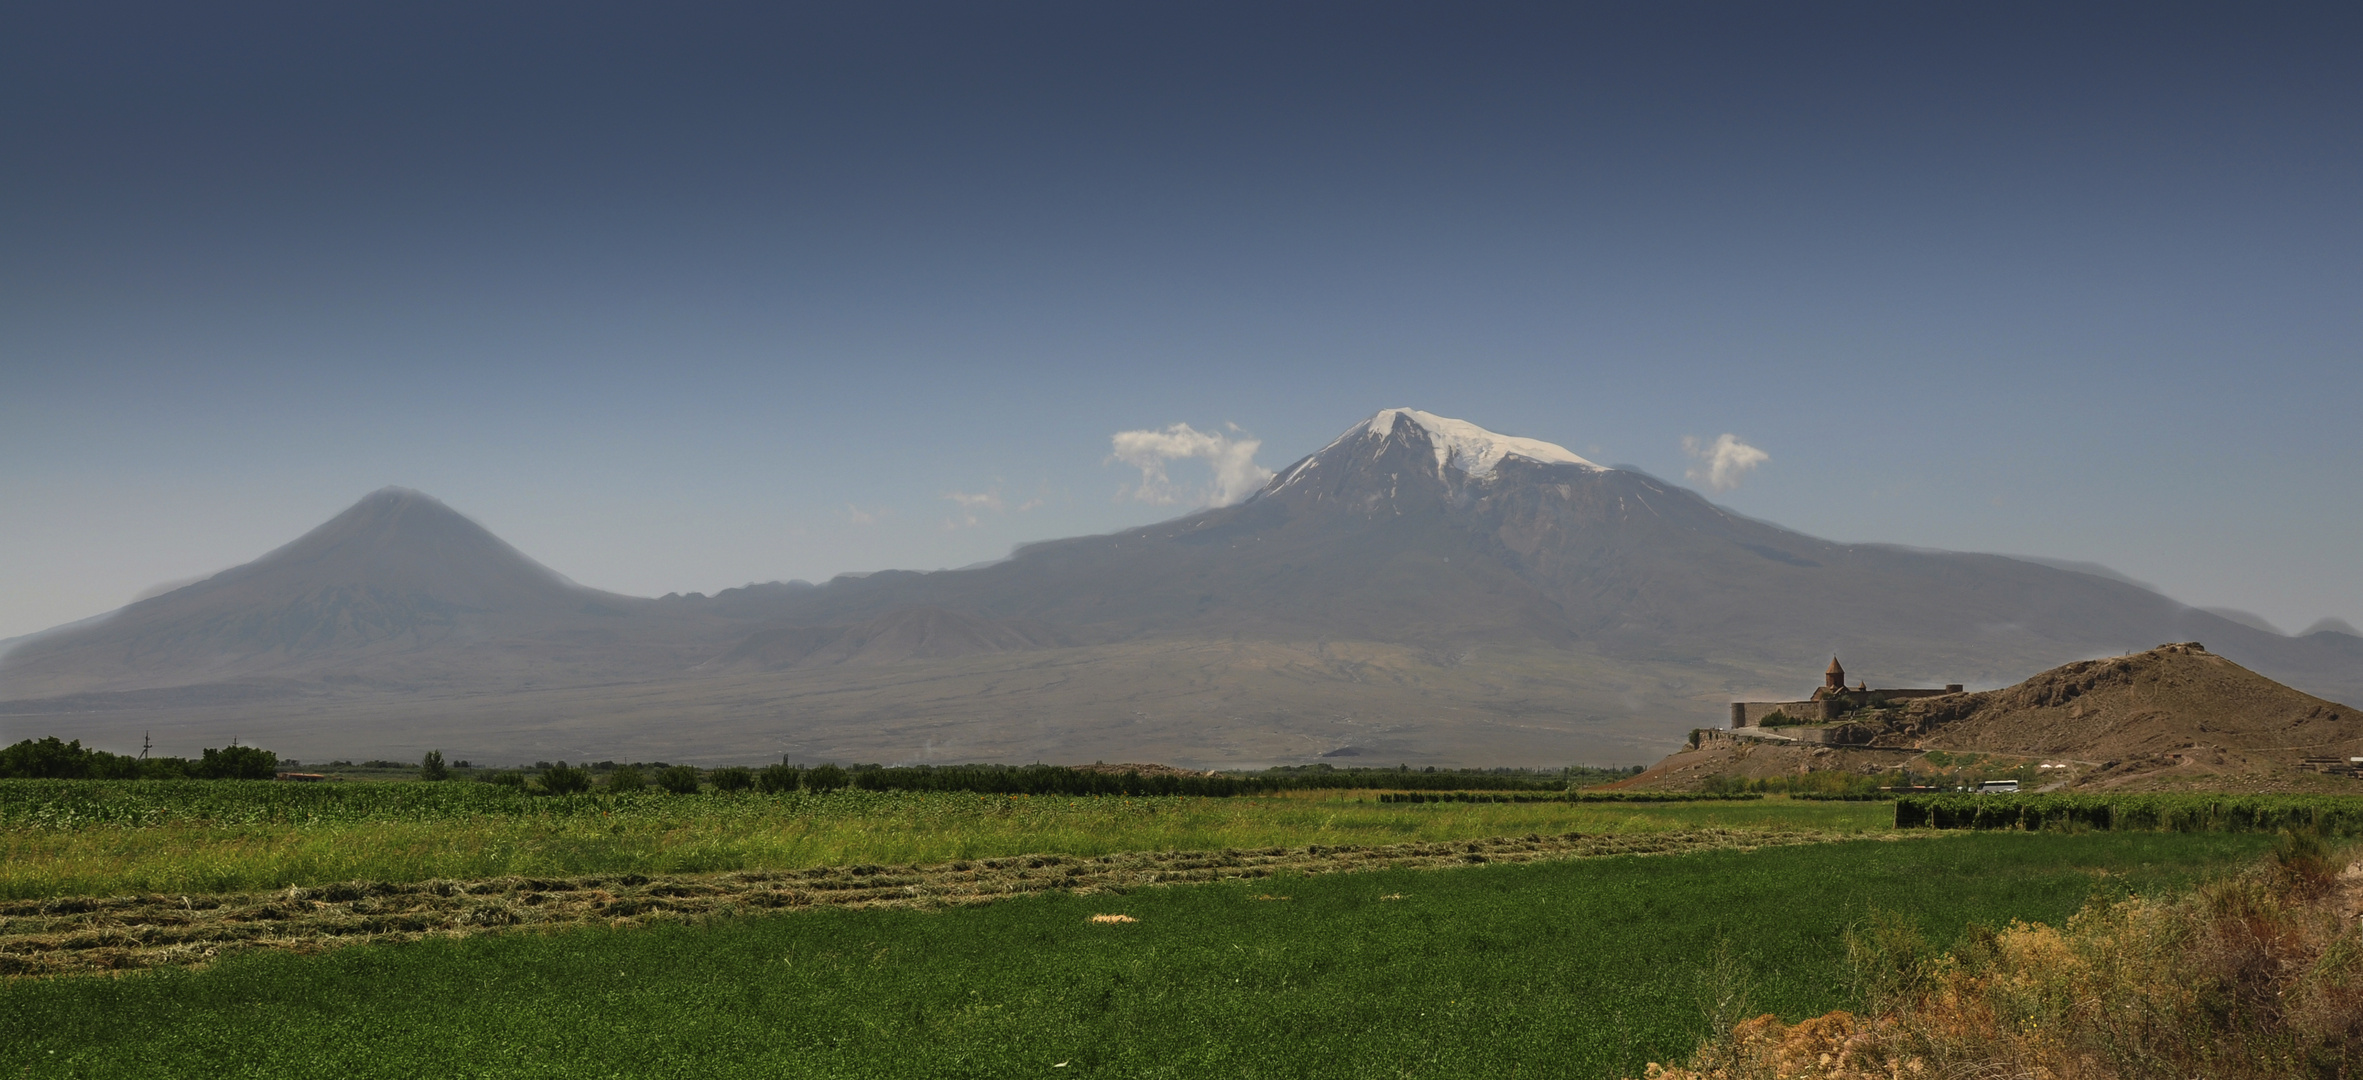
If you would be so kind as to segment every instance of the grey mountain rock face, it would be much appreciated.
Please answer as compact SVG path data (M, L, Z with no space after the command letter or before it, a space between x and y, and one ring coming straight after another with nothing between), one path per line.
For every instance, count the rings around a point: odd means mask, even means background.
M287 699L286 731L446 716L453 731L534 753L585 731L671 759L810 746L878 761L993 755L1224 764L1311 759L1351 741L1376 753L1487 763L1652 758L1694 726L1719 724L1719 701L1809 689L1832 651L1882 682L2002 685L2066 661L2193 639L2260 672L2326 698L2363 701L2363 640L2331 629L2294 639L2195 610L2127 581L2017 559L1828 542L1726 512L1687 490L1632 470L1601 468L1559 448L1408 410L1388 410L1285 469L1248 501L1118 533L1032 544L989 566L925 574L902 571L644 600L579 588L429 497L389 488L256 562L24 643L0 659L0 724L49 734L60 716L209 723L268 714L256 701Z
M1034 544L995 566L951 574L887 575L834 583L782 608L793 617L844 622L919 603L1045 622L1080 640L1119 641L1145 635L1235 633L1416 643L1511 641L1632 658L1729 658L1801 668L1839 650L1895 677L1998 684L2065 659L2144 649L2162 640L2211 639L2270 674L2336 694L2363 698L2362 654L2330 639L2310 644L2195 609L2123 580L1996 556L1831 543L1727 512L1688 491L1634 471L1505 455L1479 476L1444 462L1438 436L1408 418L1384 430L1375 419L1282 471L1251 501L1123 533Z
M470 641L505 632L564 633L582 621L630 614L651 602L583 588L535 562L478 525L423 493L390 487L374 493L299 539L237 568L129 605L104 620L36 637L12 650L0 666L0 690L62 681L86 689L124 685L153 686L269 671L334 668L381 655L450 649L457 661Z

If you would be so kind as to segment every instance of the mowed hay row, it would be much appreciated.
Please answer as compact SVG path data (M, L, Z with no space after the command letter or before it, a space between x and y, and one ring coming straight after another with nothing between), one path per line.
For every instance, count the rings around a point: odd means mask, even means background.
M262 893L27 900L0 903L0 975L40 975L200 964L237 949L262 948L315 951L344 944L602 924L619 926L812 907L946 907L1035 892L1118 893L1143 887L1296 874L1430 868L1796 845L1840 839L1838 834L1790 830L1708 828L1634 835L1535 834L1470 841L1141 853L1080 857L1049 854L906 866L854 865L797 871L651 877L635 874L565 878L505 877L478 881L356 882Z

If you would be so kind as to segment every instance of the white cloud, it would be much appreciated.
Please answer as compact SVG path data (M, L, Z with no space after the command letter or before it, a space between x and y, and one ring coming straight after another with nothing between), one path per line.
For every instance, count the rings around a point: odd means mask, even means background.
M1696 437L1686 436L1682 439L1683 451L1701 463L1686 470L1685 477L1695 483L1703 483L1713 491L1722 492L1735 489L1747 473L1770 458L1766 452L1743 442L1731 433L1724 433L1709 444L1703 444Z
M939 523L942 529L950 530L980 526L987 516L1013 512L1022 514L1042 507L1047 504L1047 482L1042 483L1033 496L1011 505L1011 497L1004 497L1002 481L997 478L992 486L981 492L946 491L939 497L955 504L959 512Z
M980 525L984 514L1001 514L1005 505L998 485L984 492L972 493L955 491L943 493L942 498L955 503L960 509L960 513L944 521L943 527L949 529L953 528L974 527Z
M890 516L890 510L883 507L866 509L849 503L845 508L844 513L846 520L854 526L867 526L874 525Z
M1185 423L1175 423L1162 430L1148 429L1118 432L1112 436L1112 459L1141 470L1141 484L1119 488L1119 498L1128 493L1135 500L1162 505L1182 503L1222 506L1239 502L1261 488L1274 474L1253 461L1261 441L1246 435L1235 425L1226 425L1230 433L1197 431ZM1208 484L1191 488L1176 484L1166 470L1171 461L1203 459L1213 472Z

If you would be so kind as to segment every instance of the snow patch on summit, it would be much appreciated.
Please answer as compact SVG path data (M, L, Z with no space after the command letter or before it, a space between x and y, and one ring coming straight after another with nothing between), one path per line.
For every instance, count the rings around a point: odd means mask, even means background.
M1320 450L1282 471L1268 483L1258 497L1282 491L1327 463L1350 468L1350 463L1332 456L1343 445L1374 436L1381 446L1398 433L1406 422L1425 432L1434 452L1438 477L1450 466L1477 480L1489 477L1502 459L1514 457L1546 464L1571 465L1597 472L1611 471L1554 444L1533 439L1502 435L1471 423L1413 409L1389 409L1352 426Z
M1485 478L1504 457L1517 457L1549 464L1569 464L1603 472L1603 468L1555 444L1528 438L1501 435L1468 422L1412 409L1384 409L1362 426L1372 434L1389 438L1405 419L1424 430L1433 444L1439 471L1450 466L1473 478Z

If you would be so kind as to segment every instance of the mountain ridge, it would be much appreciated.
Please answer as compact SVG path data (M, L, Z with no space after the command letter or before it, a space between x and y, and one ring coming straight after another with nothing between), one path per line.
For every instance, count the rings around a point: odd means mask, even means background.
M1195 766L1272 763L1335 749L1331 726L1375 724L1389 753L1482 765L1631 757L1716 718L1720 702L1780 690L1787 674L1837 651L1906 680L1999 686L2068 660L2119 653L2157 640L2207 640L2261 671L2327 697L2363 700L2363 639L2327 630L2300 639L2265 633L2109 577L2009 557L1830 542L1733 513L1678 485L1416 410L1386 410L1276 473L1250 499L1119 532L1030 543L989 565L927 573L900 571L646 599L581 588L425 494L387 488L257 560L86 624L57 629L0 656L0 716L51 716L70 697L94 726L148 720L206 726L234 717L214 697L351 703L311 715L402 717L416 711L517 718L512 740L551 738L543 710L563 699L583 726L618 698L574 689L618 686L683 718L666 737L717 747L796 742L916 761L957 740L1037 754L1069 742L1116 761L1137 750ZM1167 731L1117 726L1112 708L1162 715L1145 687L1192 702L1203 717ZM967 726L911 742L930 716L957 713ZM1055 704L1034 710L1006 690L1022 684ZM498 741L454 718L454 736ZM350 729L318 737L376 738Z

